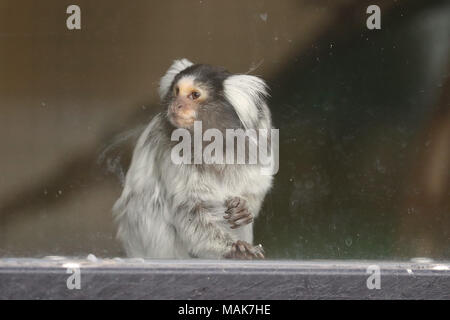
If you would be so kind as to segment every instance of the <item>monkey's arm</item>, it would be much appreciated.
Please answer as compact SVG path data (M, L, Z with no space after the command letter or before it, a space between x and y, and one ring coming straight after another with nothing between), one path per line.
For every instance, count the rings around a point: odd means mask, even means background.
M174 226L177 230L177 234L186 245L190 254L196 257L203 258L219 258L223 257L230 251L232 246L235 241L231 235L218 226L214 219L214 210L219 210L210 204L193 201L189 203L184 203L176 208L173 221Z
M184 204L179 206L174 217L173 223L181 240L185 243L190 254L196 257L203 258L244 258L248 259L257 258L263 258L261 247L254 247L247 243L233 238L231 234L227 232L218 225L216 216L222 218L222 215L217 215L217 211L225 209L219 205L219 207L199 202L200 203Z

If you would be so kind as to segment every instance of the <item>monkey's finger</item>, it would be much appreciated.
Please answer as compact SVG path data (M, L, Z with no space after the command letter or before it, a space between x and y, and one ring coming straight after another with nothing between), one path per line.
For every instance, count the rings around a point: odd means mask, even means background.
M252 222L253 222L253 217L248 217L248 218L235 222L229 222L231 225L230 229L235 229L248 224Z
M248 211L246 207L230 207L232 208L228 208L225 212L225 213L234 215L235 214L242 213L240 212Z
M233 259L238 258L239 254L239 252L236 246L234 245L233 245L230 250L225 256L225 258L229 259Z
M253 216L250 214L244 214L237 217L231 217L230 222L235 223L241 225L247 224L253 221Z
M230 198L225 202L227 207L230 208L234 208L238 206L240 202L240 198L238 197L234 197Z
M252 248L252 252L256 258L262 259L266 258L264 256L264 250L263 248L260 244Z
M247 217L252 217L252 215L247 211L245 211L239 214L232 215L229 219L231 220L229 221L235 222L239 220L249 218Z
M248 217L241 222L239 223L242 225L246 225L252 223L254 220L253 216L249 216L251 217Z
M238 203L235 207L236 210L239 211L246 210L247 208L247 201L241 198L239 198L239 202Z
M253 255L249 249L247 245L244 246L246 247L244 252L243 253L243 259L250 260L254 259L253 258Z
M245 245L248 252L253 253L255 251L255 247L253 246L249 243L245 242Z
M226 219L227 219L229 224L231 224L230 228L232 229L236 229L244 225L246 225L252 222L253 221L253 217L249 217L244 219L242 219L239 221L233 221L228 218L228 219L224 217Z
M252 248L251 253L252 254L254 258L259 259L263 259L265 258L263 253L260 251L259 251L257 247L253 247L255 248Z
M256 256L261 259L265 259L265 256L260 252L258 252L257 251Z
M230 201L226 202L226 205L228 209L227 212L228 210L237 209L241 209L237 211L240 211L247 208L247 202L246 200L239 197L234 197L236 198L232 198Z
M250 214L249 210L245 207L236 207L238 208L233 208L229 210L229 213L233 214L231 215L246 214Z
M243 253L246 251L246 245L245 247L244 243L240 242L241 243L237 243L237 245L240 251Z
M249 211L245 208L230 208L225 211L225 216L230 217L240 214L242 214ZM248 214L250 214L249 212Z

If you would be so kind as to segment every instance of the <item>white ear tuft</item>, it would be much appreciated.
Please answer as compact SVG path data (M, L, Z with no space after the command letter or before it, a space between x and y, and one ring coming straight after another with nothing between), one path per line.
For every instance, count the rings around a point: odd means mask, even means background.
M175 60L164 76L162 77L160 81L159 92L160 98L163 99L166 95L176 75L187 68L193 65L193 63L187 59L182 59L178 60Z
M261 79L255 76L247 75L233 75L224 80L224 90L225 96L232 105L244 126L244 129L255 128L258 123L259 116L263 109L268 107L265 106L265 99L268 95L266 83Z

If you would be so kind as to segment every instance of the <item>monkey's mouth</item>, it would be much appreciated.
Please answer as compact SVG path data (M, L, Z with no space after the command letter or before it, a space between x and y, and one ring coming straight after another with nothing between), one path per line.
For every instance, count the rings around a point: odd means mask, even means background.
M195 117L189 116L190 117L180 115L176 113L169 112L168 114L168 118L171 123L176 127L181 128L190 128L193 126L195 119Z

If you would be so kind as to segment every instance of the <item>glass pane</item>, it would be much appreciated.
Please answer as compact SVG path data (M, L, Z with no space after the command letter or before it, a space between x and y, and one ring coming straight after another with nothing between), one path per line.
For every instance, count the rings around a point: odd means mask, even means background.
M67 28L76 26L75 11L66 12L67 4L58 0L34 1L0 0L0 168L0 257L22 256L39 257L54 255L115 257L126 255L116 237L117 225L113 220L112 207L120 196L137 138L157 113L167 109L158 96L159 81L175 59L187 58L193 62L222 66L233 73L247 73L264 78L270 89L269 103L274 127L280 130L279 169L259 215L254 222L254 243L263 245L267 259L405 259L420 256L442 259L450 259L450 135L449 74L450 4L444 1L380 1L381 29L369 29L372 14L366 12L368 4L357 1L220 1L133 1L101 0L80 2L80 30Z

